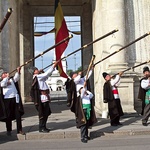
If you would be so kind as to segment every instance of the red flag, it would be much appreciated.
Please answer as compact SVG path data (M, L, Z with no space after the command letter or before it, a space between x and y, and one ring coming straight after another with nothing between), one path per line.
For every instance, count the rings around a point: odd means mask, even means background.
M63 14L60 2L58 1L60 0L55 0L55 43L57 43L61 41L69 36L69 34L65 20ZM56 61L62 58L61 57L61 56L65 50L68 44L68 40L67 42L65 42L55 48L56 60ZM63 72L62 62L60 61L58 65L58 68L60 75L61 76L65 78L67 78L68 77L64 71Z

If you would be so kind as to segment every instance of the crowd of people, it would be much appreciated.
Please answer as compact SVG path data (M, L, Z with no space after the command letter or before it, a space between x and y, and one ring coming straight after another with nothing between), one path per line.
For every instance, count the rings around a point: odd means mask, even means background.
M72 73L66 82L71 82L72 86L69 84L66 89L67 93L67 104L69 104L71 111L75 113L76 122L76 126L80 129L81 137L81 142L87 143L90 138L88 132L88 128L97 122L97 119L95 114L93 94L91 92L89 84L89 79L93 72L94 66L92 66L87 76L82 76L82 72ZM6 127L7 135L11 137L12 125L12 120L16 119L17 134L25 134L22 129L22 123L21 118L24 113L24 111L20 93L18 83L20 76L21 67L17 67L17 71L13 77L10 77L9 73L5 71L1 71L0 94L0 120L6 122ZM39 132L48 133L50 130L46 127L48 117L51 113L50 104L49 106L50 100L50 95L48 85L47 87L46 81L52 73L57 65L59 61L57 61L45 72L35 67L32 69L33 79L31 91L30 95L34 103L38 113L39 121ZM103 87L103 102L108 104L108 111L110 119L110 126L119 126L123 124L120 121L120 117L124 115L119 94L117 87L119 86L121 76L122 76L123 72L119 72L117 75L113 76L106 72L102 72L102 76L105 80ZM148 119L150 115L150 70L146 65L143 70L144 77L140 81L139 93L138 97L142 102L142 109L141 113L142 117L142 125L147 126Z

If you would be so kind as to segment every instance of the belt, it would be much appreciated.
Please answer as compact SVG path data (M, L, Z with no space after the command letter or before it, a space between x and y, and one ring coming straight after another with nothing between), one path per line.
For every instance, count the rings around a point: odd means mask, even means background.
M40 90L41 95L48 95L50 93L49 89L45 90Z

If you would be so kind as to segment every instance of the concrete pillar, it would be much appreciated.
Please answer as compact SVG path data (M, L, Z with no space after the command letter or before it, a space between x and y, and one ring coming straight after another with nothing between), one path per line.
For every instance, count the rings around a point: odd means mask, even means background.
M83 3L82 10L81 20L81 24L82 38L81 36L82 42L81 40L82 46L92 41L93 37L92 39L92 14L91 16L92 11L91 7L91 3ZM93 54L93 47L92 45L88 47L81 51L82 57L82 69L85 70L87 69ZM94 88L93 81L94 80L93 75L90 79L91 90L93 93L94 89L93 91Z
M19 58L20 56L19 41L19 11L20 13L18 5L19 3L15 1L10 1L9 4L9 6L11 6L13 10L13 11L10 17L9 22L10 26L9 24L9 47L10 55L9 53L10 57L9 55L10 61L10 70L9 70L10 72L14 70L19 66L20 66L20 62Z
M2 12L2 1L0 1L0 24L2 21L2 17L3 19ZM2 57L2 41L1 43L2 38L1 37L2 37L0 32L0 57L1 55ZM0 69L2 66L2 58L1 56L0 59Z
M34 54L33 49L33 19L30 12L30 6L27 4L20 3L20 18L19 22L20 28L19 38L20 46L20 64L23 64L35 56L32 55ZM32 76L29 72L28 69L31 64L33 67L33 62L26 65L22 68L21 88L21 91L23 102L27 102L31 101L30 96L30 92L32 81Z
M10 54L9 47L10 49L9 40L9 28L10 22L8 21L5 25L3 29L0 34L0 67L1 67L7 71L9 71L10 67L9 64L10 66L10 60L9 58ZM0 23L1 23L5 16L9 7L8 3L9 2L5 0L1 0L0 3Z
M81 40L82 44L83 45L84 45L92 41L92 26L91 21L92 23L91 19L92 15L91 17L91 5L88 3L84 3L83 5L83 9L81 19L81 23L82 39L81 37L82 41ZM92 45L88 47L81 51L82 55L82 59L83 69L87 69L87 68L89 64L89 60L91 59L93 52Z

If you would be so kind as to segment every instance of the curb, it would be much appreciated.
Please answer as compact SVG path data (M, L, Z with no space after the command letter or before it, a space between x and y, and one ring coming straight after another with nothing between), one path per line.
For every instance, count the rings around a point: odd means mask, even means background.
M76 138L80 138L80 130L76 130L78 131L61 131L45 133L28 133L25 135L23 135L17 134L17 139L20 140L31 140L48 139L59 139ZM111 132L107 131L109 132L103 131L92 131L89 133L91 138L91 139L98 138L104 136L104 137L121 136L128 136L145 135L150 135L150 130L124 130L120 131L115 131Z
M18 140L32 140L47 139L58 139L73 138L80 138L80 131L76 130L78 131L59 131L55 132L43 133L26 133L26 135L22 135L18 134L17 135Z

